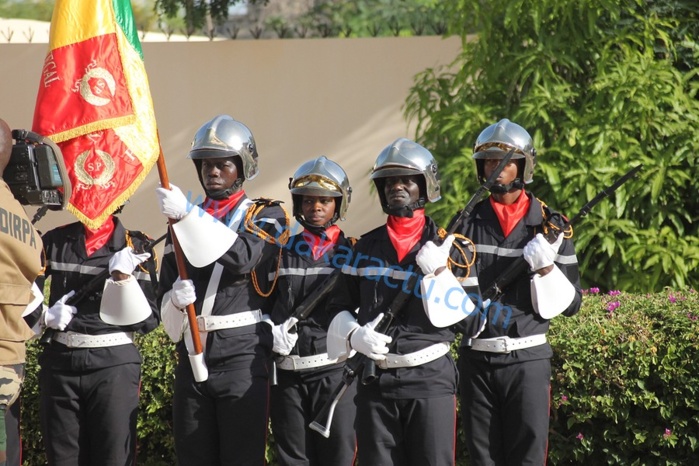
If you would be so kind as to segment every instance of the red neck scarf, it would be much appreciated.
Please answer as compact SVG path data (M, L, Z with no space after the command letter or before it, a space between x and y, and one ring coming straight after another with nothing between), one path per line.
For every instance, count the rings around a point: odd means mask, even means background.
M518 199L512 204L508 205L496 202L492 195L490 198L491 205L496 214L505 237L509 235L514 228L525 215L528 210L531 202L523 189Z
M208 197L208 195L204 201L203 206L205 211L217 219L223 219L235 206L245 194L245 190L241 190L233 194L226 199L220 200L215 200Z
M96 229L92 229L84 225L85 235L85 244L87 255L88 257L105 245L111 237L115 228L114 217L110 215L107 220L101 226Z
M424 209L418 209L413 212L413 217L401 217L389 216L386 224L389 237L397 253L398 261L402 261L404 258L421 238L426 222Z
M336 244L341 231L337 225L333 225L325 229L324 234L318 235L308 230L304 229L302 234L305 241L311 248L314 260L318 260L321 256Z

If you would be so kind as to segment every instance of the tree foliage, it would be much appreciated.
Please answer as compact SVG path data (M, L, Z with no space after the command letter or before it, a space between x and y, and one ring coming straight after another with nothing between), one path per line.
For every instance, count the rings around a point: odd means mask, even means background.
M10 0L0 0L0 18L9 18L30 19L42 21L50 21L52 15L54 0L26 0L22 1Z
M445 3L437 0L357 0L352 2L333 0L327 0L318 2L300 19L317 24L324 25L329 29L330 35L341 35L347 37L408 36L418 35L443 34L446 30L447 23Z
M473 143L481 130L502 118L509 118L530 130L539 154L532 191L554 208L572 217L584 204L632 167L642 163L644 167L637 179L627 183L609 200L598 205L574 231L584 284L635 291L661 290L664 286L682 287L699 279L699 205L693 184L697 171L699 104L697 97L699 53L699 7L692 0L505 0L497 2L462 0L449 3L452 32L462 37L462 51L450 67L426 70L418 76L406 104L406 115L417 122L417 139L432 151L439 162L444 187L443 201L428 208L442 224L458 210L476 187L475 167L471 159ZM477 36L467 34L477 29Z
M51 22L55 0L0 0L0 18L11 18L28 19ZM153 30L157 21L157 16L154 7L155 0L145 0L140 2L134 1L131 2L133 12L136 23L139 30L146 31Z
M267 30L274 30L279 38L290 37L295 34L299 37L313 36L322 37L338 37L412 36L445 33L447 22L445 3L438 0L357 0L350 2L342 0L316 0L308 10L296 17L271 16L265 20ZM207 21L211 19L211 24L223 24L228 18L229 8L243 0L155 0L155 7L159 14L167 20L175 18L183 19L186 24L186 31L190 34L207 25ZM267 5L269 0L247 0L249 5ZM285 0L290 3L294 0Z
M251 4L266 4L269 0L234 0L155 0L155 10L161 15L166 18L174 18L183 17L186 27L186 34L190 35L205 26L209 19L216 24L220 24L224 22L228 19L229 8L237 4L245 2Z

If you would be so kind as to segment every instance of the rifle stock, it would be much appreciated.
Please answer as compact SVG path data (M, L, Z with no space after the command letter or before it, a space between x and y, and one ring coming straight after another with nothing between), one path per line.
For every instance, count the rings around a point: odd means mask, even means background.
M309 428L328 438L330 434L330 430L335 409L341 398L354 381L358 372L369 358L362 353L357 353L345 363L343 371L342 383L337 385L327 402L323 406L313 421L309 424Z

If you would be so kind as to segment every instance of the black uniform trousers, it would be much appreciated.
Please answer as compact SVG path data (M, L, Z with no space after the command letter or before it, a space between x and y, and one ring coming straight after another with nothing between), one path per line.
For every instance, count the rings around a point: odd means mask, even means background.
M356 441L354 433L355 410L354 397L356 393L356 385L352 384L346 391L336 406L331 424L330 435L327 439L308 427L322 408L336 387L342 383L342 371L332 371L325 377L312 381L304 380L298 372L281 370L277 369L278 383L271 388L271 411L272 425L284 435L274 435L278 454L278 465L283 466L323 466L327 465L340 466L353 466L356 454Z
M506 365L495 365L468 357L462 353L459 358L461 389L460 395L465 434L472 466L486 466L545 465L547 452L550 399L550 382L551 368L549 359L530 360Z
M173 402L175 446L179 466L261 466L265 464L266 437L267 428L269 388L267 375L252 375L249 368L239 370L217 371L211 367L207 380L201 383L194 380L191 367L188 360L180 361L176 368L174 397Z
M52 466L122 466L135 464L136 446L136 428L140 381L140 363L127 363L115 366L77 372L54 370L45 365L40 368L40 419L48 463Z
M455 462L456 401L455 395L442 396L434 398L388 399L381 397L376 382L370 388L361 386L356 397L357 410L356 429L359 445L359 464L363 466L453 466Z

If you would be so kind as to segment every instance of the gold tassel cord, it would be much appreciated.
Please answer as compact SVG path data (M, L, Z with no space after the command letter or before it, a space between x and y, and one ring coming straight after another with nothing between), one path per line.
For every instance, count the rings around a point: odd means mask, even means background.
M542 231L545 237L549 235L549 229L555 232L556 238L562 231L564 235L564 239L569 239L573 237L573 226L568 223L567 228L563 229L559 226L553 223L546 214L546 210L547 206L544 202L537 198L541 204L542 212L542 216L545 220L542 225Z
M287 243L290 237L290 230L287 228L277 237L271 235L255 224L254 220L259 213L266 207L271 204L267 201L258 203L252 208L247 210L244 222L245 230L257 236L267 243L277 245L279 248L274 279L269 290L264 293L260 287L256 269L251 274L253 285L257 293L263 297L269 297L272 293L276 285L279 275L279 269L281 264L282 254L282 249ZM285 218L286 226L289 222L289 218L285 210L282 208Z
M476 256L475 245L471 240L462 234L454 233L455 240L452 246L458 251L461 258L463 258L463 262L458 261L449 257L447 265L450 271L455 267L461 269L465 269L465 276L459 280L462 281L470 275L470 268L475 262ZM447 234L446 230L440 227L437 233L439 237L443 240L446 238ZM467 249L471 251L471 258L469 261Z

